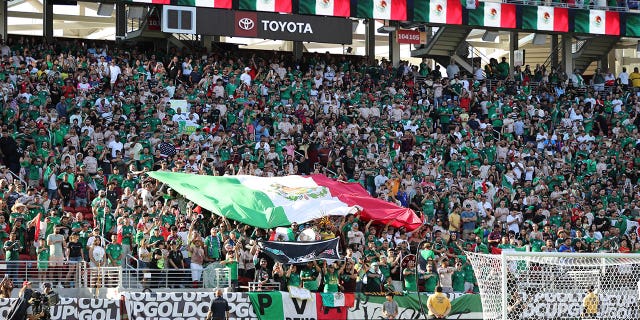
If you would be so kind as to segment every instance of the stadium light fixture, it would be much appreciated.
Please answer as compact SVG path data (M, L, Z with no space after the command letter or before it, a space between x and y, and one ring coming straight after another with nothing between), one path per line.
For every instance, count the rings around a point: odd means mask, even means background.
M100 3L98 7L97 14L99 16L105 16L109 17L112 16L114 9L114 5L113 3L109 4Z
M486 42L495 42L496 38L499 36L499 32L495 31L486 31L482 37L482 40Z
M352 33L355 33L359 24L359 20L352 20Z
M378 34L379 33L389 33L393 32L397 30L395 26L383 26L377 29Z

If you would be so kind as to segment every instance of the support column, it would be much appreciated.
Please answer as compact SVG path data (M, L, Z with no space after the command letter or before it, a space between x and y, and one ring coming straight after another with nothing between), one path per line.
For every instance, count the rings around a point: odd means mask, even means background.
M513 69L515 60L514 51L519 49L518 48L518 33L514 31L511 31L509 35L509 64ZM512 72L512 70L509 70L510 75Z
M394 67L398 67L400 60L400 45L397 41L396 36L397 38L397 31L392 31L394 32L389 33L388 39L389 51L389 59ZM397 29L399 26L396 24L392 24L395 25Z
M572 43L572 37L568 35L561 35L562 55L562 65L557 69L564 71L568 75L573 73L573 66ZM585 70L579 70L579 73L583 73Z
M551 66L556 68L559 62L558 51L558 35L554 34L555 35L551 35Z
M125 3L120 1L115 3L116 25L116 31L115 29L116 41L118 42L123 40L126 34L126 30L127 22Z
M617 76L618 75L622 72L623 61L621 53L621 51L625 49L612 49L609 54L609 61L613 61L611 64L610 68L613 73Z
M48 44L53 42L53 0L43 0L43 36Z
M608 51L607 53L603 54L603 55L598 63L598 66L603 72L608 70L610 66L609 53Z
M300 41L293 41L292 52L293 52L293 56L295 60L301 60L302 58L304 47L303 43Z
M8 27L7 21L8 19L8 5L6 1L0 1L0 36L3 41L7 39Z
M376 30L375 25L375 20L371 19L365 21L365 55L369 63L373 63L375 60L375 34Z
M206 36L204 35L201 37L202 45L207 51L207 52L211 52L212 48L212 43L214 40L214 36Z

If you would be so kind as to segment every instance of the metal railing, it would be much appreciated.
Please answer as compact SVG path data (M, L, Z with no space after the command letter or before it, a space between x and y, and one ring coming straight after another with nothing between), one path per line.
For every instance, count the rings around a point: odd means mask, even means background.
M231 280L230 269L225 267L220 264L211 264L203 269L193 269L189 268L181 269L149 269L144 262L131 255L128 254L126 267L122 269L122 273L120 286L125 289L162 288L231 288ZM193 281L194 278L199 278L199 281Z
M40 261L39 261L22 261L0 261L0 277L5 276L14 281L14 287L20 287L22 281L31 281L34 287L46 282L52 283L55 286L60 286L68 288L75 288L84 286L85 281L87 278L85 275L87 267L85 262Z
M8 170L8 171L14 179L16 179L22 184L24 189L22 190L26 190L28 187L28 183L18 175L12 171L10 170Z
M187 48L191 50L195 50L200 48L202 44L201 40L202 38L200 35L196 34L174 33L173 36L179 41L184 44Z
M480 67L483 65L490 64L490 58L488 57L475 47L466 41L463 42L467 44L469 55L467 58L473 63L474 59L479 58L481 63ZM470 64L474 67L476 66L472 63Z
M574 54L580 51L586 44L588 40L577 40L576 42L572 43L572 54Z
M85 264L85 268L81 274L81 287L92 288L118 288L122 286L123 270L121 267L89 267Z
M557 62L559 63L561 55L562 46L558 45L557 44L555 51L551 51L549 55L545 60L543 63L543 67L544 66L546 70L550 70L550 67L555 67L557 66L552 66L553 58L554 54L555 54L557 58Z

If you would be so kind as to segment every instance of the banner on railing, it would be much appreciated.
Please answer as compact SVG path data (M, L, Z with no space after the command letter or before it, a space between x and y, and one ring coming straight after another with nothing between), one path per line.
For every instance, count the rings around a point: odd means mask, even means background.
M359 319L366 320L381 319L382 315L381 310L386 298L382 295L376 296L357 294L345 294L344 299L336 300L335 296L326 296L323 302L322 294L312 293L312 299L304 300L292 298L288 292L275 292L227 293L223 296L231 306L230 319L246 320L269 319L269 320L316 319L338 320L343 319ZM170 319L174 320L197 319L204 319L207 314L211 300L214 296L214 292L202 293L185 292L167 293L145 293L125 293L126 308L129 319L144 320ZM482 319L482 308L479 295L455 293L457 294L447 294L452 303L451 315L458 319ZM399 306L399 319L421 319L420 301L425 305L429 295L423 292L421 301L416 294L393 297ZM330 302L334 307L327 306Z
M143 293L124 293L126 309L129 319L170 319L175 320L198 319L205 319L209 310L210 302L214 296L214 292L185 292L163 293L141 292ZM247 320L257 320L247 293L225 293L224 297L231 309L230 314L230 319Z
M304 263L317 260L337 260L341 259L338 248L340 237L332 239L320 241L308 242L289 242L267 241L258 242L262 251L278 262L285 263Z
M230 319L245 320L267 319L272 320L308 319L329 320L354 319L381 319L381 311L385 298L382 294L377 296L358 294L343 294L331 295L312 293L310 300L293 299L288 292L275 292L227 293L223 296L230 305ZM76 320L80 319L105 320L133 319L138 320L170 320L205 319L208 312L211 300L214 296L214 292L173 292L165 293L144 292L140 293L123 293L125 310L121 310L121 299L62 298L59 304L51 308L52 320ZM451 315L457 319L482 319L482 309L479 294L447 294L452 304ZM423 292L421 301L416 294L393 297L399 306L399 319L421 319L420 301L425 304L429 295ZM11 304L17 299L0 299L0 319L5 319L11 309Z
M60 303L51 308L51 320L76 320L81 319L104 320L121 320L120 307L120 300L106 299L72 298L61 298ZM12 307L13 302L17 299L0 299L0 319L6 319Z

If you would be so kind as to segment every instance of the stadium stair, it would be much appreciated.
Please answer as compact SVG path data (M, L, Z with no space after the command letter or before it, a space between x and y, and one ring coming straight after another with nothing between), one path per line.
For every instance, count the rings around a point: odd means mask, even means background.
M434 60L445 68L449 63L452 58L464 69L469 72L473 71L472 65L467 61L468 50L468 46L465 41L473 28L466 26L448 25L439 27L437 31L428 39L427 44L423 47L411 51L411 56L418 58L426 57Z
M613 49L620 39L619 37L601 36L595 36L587 39L578 39L575 45L577 47L573 51L574 69L578 69L582 74L586 71L592 63L601 59Z

